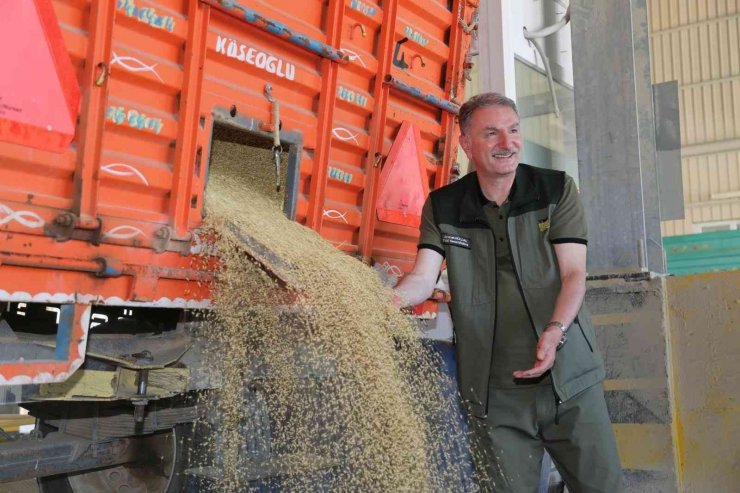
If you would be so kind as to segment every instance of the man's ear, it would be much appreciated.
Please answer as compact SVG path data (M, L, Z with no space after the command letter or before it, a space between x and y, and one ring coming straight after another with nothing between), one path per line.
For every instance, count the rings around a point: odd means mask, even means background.
M471 145L470 137L469 136L465 134L461 134L459 141L461 147L468 158L469 159L471 159L470 153Z

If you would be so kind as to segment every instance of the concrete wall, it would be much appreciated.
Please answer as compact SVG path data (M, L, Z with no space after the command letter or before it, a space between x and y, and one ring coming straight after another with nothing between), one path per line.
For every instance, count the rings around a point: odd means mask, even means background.
M717 273L670 277L624 277L589 281L586 302L592 313L599 347L604 356L607 373L604 387L629 493L728 493L740 490L740 376L736 361L740 351L740 270Z
M665 296L665 278L651 278L646 275L641 277L611 278L589 281L586 303L592 314L599 349L604 357L607 375L604 383L605 395L625 476L627 491L637 493L672 493L676 491L677 478L672 431L673 427L667 360L666 318L664 314Z
M667 310L670 326L669 338L671 378L674 400L674 432L680 492L732 492L740 490L740 376L737 359L740 354L740 270L726 272L667 278Z

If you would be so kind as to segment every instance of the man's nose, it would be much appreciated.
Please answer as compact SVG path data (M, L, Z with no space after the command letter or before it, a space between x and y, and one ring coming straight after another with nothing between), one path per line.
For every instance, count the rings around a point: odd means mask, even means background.
M509 148L510 146L511 141L511 137L507 132L503 132L499 134L498 145L499 147L504 148Z

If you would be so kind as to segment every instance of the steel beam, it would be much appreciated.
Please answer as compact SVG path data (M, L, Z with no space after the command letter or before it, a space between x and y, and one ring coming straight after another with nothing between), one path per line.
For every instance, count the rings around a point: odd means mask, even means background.
M456 115L459 113L460 106L447 100L442 99L431 94L423 92L421 89L407 84L389 74L385 78L385 82L396 89L414 98L425 102L440 109Z
M589 229L589 270L590 274L645 271L664 273L665 267L661 237L653 104L650 74L649 42L646 0L615 1L611 0L572 0L571 11L575 102L580 183Z
M682 147L681 150L682 157L692 157L718 153L733 152L740 151L740 139L729 139L727 140L723 140L691 145Z

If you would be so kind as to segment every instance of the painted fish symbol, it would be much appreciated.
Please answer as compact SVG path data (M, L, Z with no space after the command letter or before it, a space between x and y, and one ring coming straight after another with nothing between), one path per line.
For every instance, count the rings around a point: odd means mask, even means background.
M331 219L339 219L343 220L346 224L350 224L349 223L346 217L347 213L348 212L342 213L340 211L334 210L324 210L322 215Z
M342 52L348 55L348 60L351 61L358 60L359 64L366 68L367 66L360 55L355 52L351 50L346 49L342 49Z
M146 178L140 171L133 166L125 163L110 163L106 165L101 167L101 170L116 176L137 176L145 185L149 186L148 180Z
M351 140L358 144L360 143L357 138L358 134L352 132L345 128L337 127L332 130L333 135L337 138L342 141L347 141Z
M111 229L103 235L105 238L118 239L130 239L140 235L145 236L143 232L139 229L128 225L122 225Z
M35 213L28 211L15 211L9 207L3 204L0 204L0 213L4 213L5 217L0 218L0 225L6 224L12 221L15 221L29 228L37 228L42 227L45 223L44 219Z
M386 261L379 265L386 273L400 277L404 274L403 273L399 267L390 263Z
M113 52L112 51L113 58L111 61L111 65L119 64L131 72L152 72L162 83L164 81L155 69L158 64L147 65L137 58L129 56L120 56ZM139 66L130 65L129 63L134 63Z

